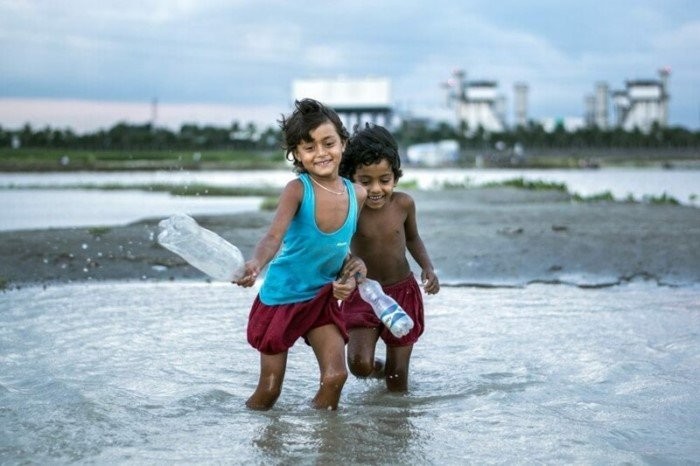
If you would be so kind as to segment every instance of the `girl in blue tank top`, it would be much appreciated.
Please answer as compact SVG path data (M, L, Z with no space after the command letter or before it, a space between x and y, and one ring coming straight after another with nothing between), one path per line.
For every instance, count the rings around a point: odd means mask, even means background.
M314 191L313 178L307 173L301 173L298 178L303 184L303 195L299 209L289 225L283 240L281 249L277 255L270 263L259 294L262 302L267 305L283 304L311 300L323 286L334 281L349 252L350 240L355 231L358 217L357 201L352 183L348 179L341 178L342 199L339 198L339 204L349 200L345 222L335 231L325 232L316 223L316 198Z
M289 349L300 336L312 347L317 358L321 375L319 388L313 400L314 407L322 409L336 409L347 374L345 362L345 347L348 337L337 302L347 298L356 286L355 273L367 274L363 262L354 258L344 269L341 277L336 279L349 255L350 242L356 228L358 213L366 198L366 189L338 176L339 166L349 135L337 114L331 109L312 99L296 101L292 114L280 121L287 158L292 161L299 176L287 184L281 193L277 210L269 229L255 247L252 258L246 262L245 275L235 283L244 287L252 286L264 267L269 264L264 283L252 306L248 321L247 336L249 343L260 352L261 370L257 388L245 404L252 409L270 409L280 395Z

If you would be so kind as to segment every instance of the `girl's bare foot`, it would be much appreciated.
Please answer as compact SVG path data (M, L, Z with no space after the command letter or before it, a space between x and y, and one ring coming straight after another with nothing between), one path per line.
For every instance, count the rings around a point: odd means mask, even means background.
M264 392L260 392L260 390L256 390L248 399L245 404L249 409L256 410L267 410L271 409L274 405L276 401L279 396L279 392L275 394L276 393Z

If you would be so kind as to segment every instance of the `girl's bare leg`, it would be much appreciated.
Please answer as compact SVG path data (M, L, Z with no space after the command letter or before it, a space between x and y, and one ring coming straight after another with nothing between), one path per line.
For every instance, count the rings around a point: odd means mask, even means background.
M287 352L270 355L260 353L260 375L258 385L255 391L246 402L247 407L254 410L268 410L273 407L280 394L285 373L287 358Z
M387 347L387 358L385 379L388 390L394 392L404 392L408 390L408 377L410 357L412 352L413 345L408 346L394 347Z
M345 361L345 342L338 328L331 323L311 330L307 335L308 340L314 351L320 368L320 387L313 400L313 406L318 409L337 409L342 389L348 376Z
M375 350L377 341L379 337L379 328L364 328L360 327L349 330L349 341L347 350L347 354L348 365L351 373L357 377L372 377L383 378L384 370L384 363L380 360L375 360Z

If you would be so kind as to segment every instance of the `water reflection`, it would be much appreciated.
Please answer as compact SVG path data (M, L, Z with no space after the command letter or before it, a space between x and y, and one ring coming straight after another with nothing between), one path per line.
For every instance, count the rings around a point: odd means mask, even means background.
M413 423L413 412L408 408L401 408L346 406L335 412L301 411L295 414L270 412L266 414L266 424L256 435L252 443L262 457L263 463L294 463L335 464L346 461L355 464L406 464L425 463L424 446L418 431Z

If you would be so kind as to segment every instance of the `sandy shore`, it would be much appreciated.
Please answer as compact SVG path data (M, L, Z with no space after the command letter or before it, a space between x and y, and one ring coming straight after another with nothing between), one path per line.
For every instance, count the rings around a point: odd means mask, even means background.
M411 192L417 202L419 229L444 284L484 286L518 286L534 282L568 283L584 286L604 286L636 279L652 280L662 284L683 285L700 283L700 209L680 206L615 203L572 203L566 193L529 191L504 188ZM152 219L116 228L79 228L0 232L0 279L8 289L30 285L102 280L207 280L204 275L173 254L158 245L155 239L158 219ZM201 224L232 242L247 256L270 222L273 213L257 212L235 215L196 217Z

